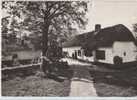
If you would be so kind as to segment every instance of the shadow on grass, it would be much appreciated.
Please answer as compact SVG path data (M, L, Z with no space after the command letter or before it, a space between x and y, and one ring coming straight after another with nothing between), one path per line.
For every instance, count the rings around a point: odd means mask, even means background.
M97 94L100 96L132 96L137 95L137 84L136 86L137 82L137 69L133 69L135 70L124 71L116 72L118 71L114 72L106 72L94 71L90 71L91 78L92 77L93 77L96 90L97 90ZM124 93L121 93L122 92Z
M119 72L106 72L94 71L90 71L91 76L93 77L95 82L101 82L111 84L122 86L126 87L130 86L137 87L136 85L137 83L137 73L136 75L137 71L137 68L136 70L130 71L125 71L121 72L123 71Z
M62 70L58 72L54 75L55 74L49 74L47 77L54 80L58 82L64 82L64 80L67 80L65 79L70 80L71 80L71 79L73 76L73 70Z
M48 75L48 78L52 79L58 82L64 82L65 79L62 79L55 75Z

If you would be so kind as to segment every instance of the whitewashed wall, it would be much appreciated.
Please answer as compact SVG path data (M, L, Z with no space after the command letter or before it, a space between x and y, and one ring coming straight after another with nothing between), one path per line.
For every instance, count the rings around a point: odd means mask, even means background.
M72 57L72 55L75 51L76 50L81 50L81 56L78 56L77 54L77 58L80 59L93 62L93 55L92 57L88 57L84 56L84 53L83 48L82 50L80 46L76 46L78 47L71 47L63 48L63 52L64 51L69 53L69 57Z
M93 62L94 60L93 56L89 57L84 56L84 58L83 59L87 61Z
M104 59L99 59L96 61L103 63L113 64L113 58L112 47L107 47L103 48L98 48L98 50L102 50L105 51L105 59L103 60Z
M81 51L81 56L78 55L77 58L80 59L84 60L84 53L83 49L80 48L79 50ZM77 51L77 53L78 53L78 52Z
M82 48L80 46L77 46L73 47L67 47L63 48L64 53L65 52L68 52L69 57L72 57L72 55L75 51L76 50L80 50Z
M113 45L113 51L112 49L113 55L114 56L116 56L117 55L123 58L123 62L130 62L135 61L137 56L137 51L136 53L137 48L133 42L115 42ZM125 51L126 55L124 57L124 53Z
M97 61L103 63L114 64L113 59L116 55L117 56L122 57L124 63L125 62L131 62L136 61L137 57L137 46L134 46L136 45L132 42L121 42L117 41L116 43L115 41L112 47L105 47L101 48L103 47L98 48L98 50L102 50L105 51L105 58L104 60L100 59L97 59ZM89 61L94 62L94 57L92 56L93 57L88 57L84 56L84 52L81 48L80 46L76 46L78 47L73 47L63 48L63 52L64 51L69 53L69 57L72 57L72 55L75 51L76 50L81 50L82 54L81 55L83 56L77 56L78 59L81 59ZM126 55L124 57L124 53L125 51Z
M121 42L117 41L116 43L115 41L112 47L113 48L105 48L107 47L103 48L98 48L98 50L104 50L105 52L105 60L100 60L99 58L98 62L106 63L113 64L114 64L113 59L116 55L117 56L122 57L124 63L125 62L131 62L136 61L137 55L137 51L136 53L137 49L137 48L133 42ZM126 55L124 57L124 53L125 51Z

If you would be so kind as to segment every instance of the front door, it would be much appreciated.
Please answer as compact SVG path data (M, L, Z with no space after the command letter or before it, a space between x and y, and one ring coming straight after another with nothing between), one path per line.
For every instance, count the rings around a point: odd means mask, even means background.
M75 58L76 60L77 58L77 52L76 50L74 54Z

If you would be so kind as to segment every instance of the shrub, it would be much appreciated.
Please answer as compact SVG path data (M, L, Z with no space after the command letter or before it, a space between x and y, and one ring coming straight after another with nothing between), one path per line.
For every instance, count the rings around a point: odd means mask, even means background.
M117 65L124 63L123 62L123 61L122 57L117 56L116 55L113 59L114 64Z

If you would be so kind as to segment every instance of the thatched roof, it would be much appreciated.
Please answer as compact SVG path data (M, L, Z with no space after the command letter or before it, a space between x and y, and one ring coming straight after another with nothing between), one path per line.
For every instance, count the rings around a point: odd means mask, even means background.
M85 44L85 41L88 36L89 35L93 33L89 32L88 33L84 33L76 36L75 37L71 37L69 40L69 41L63 43L63 47L68 47L81 46L84 42Z
M95 31L90 32L78 35L74 37L67 42L64 43L63 46L64 47L81 46L84 47L92 48L90 49L97 47L105 47L112 46L114 41L134 41L135 43L135 39L133 35L132 34L132 33L128 28L121 24L117 24L119 25L116 25L109 27L101 29L100 31L95 34L94 35Z

